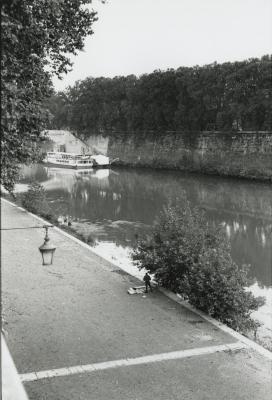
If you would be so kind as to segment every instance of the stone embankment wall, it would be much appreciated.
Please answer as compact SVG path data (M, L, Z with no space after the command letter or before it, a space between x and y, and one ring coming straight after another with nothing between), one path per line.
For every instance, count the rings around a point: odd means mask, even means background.
M159 168L178 169L178 170L200 172L204 173L267 180L272 181L272 132L240 132L236 133L228 132L186 132L181 133L168 133L160 137L147 134L118 134L109 137L107 145L107 154L111 159L119 158L118 165ZM91 137L88 142L92 141Z

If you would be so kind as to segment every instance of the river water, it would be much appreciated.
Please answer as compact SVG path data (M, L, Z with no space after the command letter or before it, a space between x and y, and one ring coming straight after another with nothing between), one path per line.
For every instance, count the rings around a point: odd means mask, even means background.
M272 294L272 184L199 175L186 174L181 172L138 169L104 169L85 171L51 168L38 165L22 168L22 178L16 190L24 190L29 182L34 179L42 183L46 190L48 198L56 216L69 216L72 221L72 229L83 236L84 240L92 244L95 252L131 271L141 276L131 262L130 253L136 234L140 237L149 231L155 218L169 201L180 202L185 196L192 204L205 208L209 220L222 225L231 243L232 255L238 265L251 264L249 274L255 280L250 289L257 295L264 295L268 303L257 312L257 318L264 322L266 329L265 335L272 335L272 318L271 314Z

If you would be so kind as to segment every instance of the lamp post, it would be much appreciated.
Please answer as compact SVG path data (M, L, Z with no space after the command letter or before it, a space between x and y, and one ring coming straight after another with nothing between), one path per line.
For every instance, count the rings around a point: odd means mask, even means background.
M40 251L42 256L43 264L44 265L52 265L54 253L56 249L57 248L48 243L50 242L49 241L48 230L49 226L44 226L46 232L44 240L44 242L39 248Z
M22 229L41 229L41 228L45 229L46 233L45 232L44 242L39 248L40 251L42 256L42 261L43 261L42 265L52 265L53 261L53 256L56 249L56 247L55 247L50 244L49 243L48 228L53 227L53 225L45 225L43 226L36 226L24 227L4 228L0 228L1 231L17 230Z

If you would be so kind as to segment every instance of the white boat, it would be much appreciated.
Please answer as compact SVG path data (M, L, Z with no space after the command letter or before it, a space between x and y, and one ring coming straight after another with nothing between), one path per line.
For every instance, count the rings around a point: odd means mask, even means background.
M71 153L59 152L47 152L46 156L43 162L49 165L65 168L83 169L92 168L93 168L95 163L93 159L88 155L75 154Z
M100 154L98 155L83 154L78 154L62 152L47 152L45 159L42 161L48 165L66 168L84 169L98 167L103 167L111 165L109 157Z

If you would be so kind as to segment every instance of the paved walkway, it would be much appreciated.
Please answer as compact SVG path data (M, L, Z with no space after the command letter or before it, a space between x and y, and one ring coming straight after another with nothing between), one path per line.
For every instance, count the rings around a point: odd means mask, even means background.
M199 316L181 306L157 291L144 297L140 295L129 296L126 289L140 282L58 231L50 229L50 239L57 247L53 266L42 266L38 248L43 242L44 233L42 229L2 231L2 297L4 319L8 322L4 327L8 333L7 343L30 399L64 400L114 399L118 400L183 399L211 400L270 399L272 394L271 363L268 359L248 348L232 336L222 331ZM2 228L25 227L44 224L27 213L2 201Z

